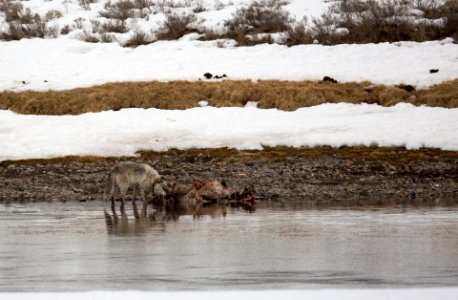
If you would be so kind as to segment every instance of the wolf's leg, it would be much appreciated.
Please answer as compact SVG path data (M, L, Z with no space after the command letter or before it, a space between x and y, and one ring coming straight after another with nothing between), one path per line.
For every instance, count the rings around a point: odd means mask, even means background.
M120 209L123 211L124 211L125 205L125 198L128 188L128 184L121 184L120 187L121 203Z
M134 213L135 219L139 219L140 217L138 211L137 206L135 201L132 202L133 207L133 211Z
M115 204L114 206L114 201L112 202L112 206L111 208L112 210L114 223L117 224L118 222L118 217L116 211Z
M144 189L141 186L140 188L140 193L143 200L143 204L142 213L143 217L146 217L147 211L147 204L148 206L147 198L146 198Z
M115 211L115 201L116 187L114 183L114 181L111 188L111 196L110 194L111 201L111 205L112 211Z
M146 219L147 211L147 205L146 207L145 203L143 203L142 208L142 217L145 217Z
M114 212L115 209L115 203L114 196L112 196L111 199L111 207Z
M132 190L133 188L132 197L132 202L135 203L136 199L136 185L133 185Z

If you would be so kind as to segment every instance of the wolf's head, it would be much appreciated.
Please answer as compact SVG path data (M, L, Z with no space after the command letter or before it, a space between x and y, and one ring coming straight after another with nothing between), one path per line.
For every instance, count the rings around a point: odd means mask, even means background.
M153 190L154 195L159 196L165 197L169 192L170 194L171 189L170 185L164 179L163 181L162 177L156 181L154 185Z

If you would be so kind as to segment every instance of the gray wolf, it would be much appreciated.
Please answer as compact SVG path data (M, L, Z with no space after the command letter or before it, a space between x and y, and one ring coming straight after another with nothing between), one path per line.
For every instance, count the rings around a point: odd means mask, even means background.
M139 188L140 194L144 202L144 214L146 214L147 200L145 193L154 191L159 194L164 193L164 189L167 185L159 174L155 169L147 164L131 162L119 162L112 167L109 173L106 183L104 193L104 200L108 194L111 199L113 209L115 205L114 200L116 190L116 186L119 190L121 198L121 210L124 210L125 204L125 196L129 188L132 187L133 191L133 196L132 201L135 201L136 193L136 188Z

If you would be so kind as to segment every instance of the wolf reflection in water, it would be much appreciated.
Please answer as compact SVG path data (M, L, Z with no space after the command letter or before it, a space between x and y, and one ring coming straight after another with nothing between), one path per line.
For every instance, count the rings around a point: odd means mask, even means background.
M199 218L204 216L208 216L212 218L225 217L229 208L225 205L213 204L191 209L166 209L162 207L157 207L152 213L147 216L140 215L135 201L132 202L134 219L129 218L125 210L120 210L119 216L115 209L111 209L111 213L104 209L105 220L108 234L121 235L132 235L143 234L152 231L161 232L165 232L165 227L167 222L177 222L181 216L191 215L195 218ZM141 210L146 212L146 207Z

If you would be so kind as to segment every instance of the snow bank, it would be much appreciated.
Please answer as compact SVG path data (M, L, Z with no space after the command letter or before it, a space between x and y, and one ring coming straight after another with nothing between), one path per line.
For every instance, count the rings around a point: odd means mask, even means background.
M281 145L295 147L329 145L335 147L350 145L405 146L410 149L417 149L421 147L435 147L447 150L458 150L458 109L419 107L407 104L401 104L391 107L363 104L324 104L291 112L280 111L275 109L264 110L253 107L239 108L226 108L200 107L186 110L126 109L116 112L112 111L71 116L45 116L21 115L8 111L0 111L0 161L10 159L45 158L69 155L86 155L113 156L132 155L139 150L164 151L171 148L180 149L230 147L240 149L262 149L262 145L275 146Z
M411 289L378 289L356 290L347 289L339 290L314 290L292 291L248 291L218 292L144 292L136 291L114 292L97 292L75 293L8 293L0 294L0 298L4 300L26 300L30 299L37 300L44 300L65 299L69 300L92 299L103 300L107 299L114 300L126 300L124 299L139 300L147 299L190 300L196 299L200 300L215 299L221 300L246 299L254 300L257 299L267 300L272 299L287 299L292 300L339 299L344 300L349 299L354 300L363 299L380 300L393 299L437 300L435 299L448 300L455 300L458 293L458 288L413 288Z
M232 18L232 14L239 8L248 6L254 0L210 0L188 1L184 0L180 1L175 0L173 5L162 0L164 7L171 11L192 11L193 8L201 5L204 11L196 14L198 20L198 24L206 28L224 28L224 21ZM66 25L73 26L75 19L81 18L85 20L83 24L89 25L89 20L97 20L103 22L106 20L99 15L99 11L103 10L107 0L102 0L89 4L89 10L82 9L77 0L54 1L44 0L30 0L21 2L25 8L30 8L32 12L44 15L51 10L59 10L64 16L52 22L59 24L61 28ZM330 1L316 0L290 0L283 8L291 14L291 16L299 20L306 16L311 23L312 17L319 17L330 5ZM138 18L128 20L129 27L139 28L147 32L157 30L163 22L164 16L161 10L156 6L146 20ZM117 38L123 34L116 34ZM74 39L77 36L70 34ZM0 21L2 20L2 16L0 16Z
M6 42L0 42L0 90L59 90L103 84L107 82L162 80L198 80L206 72L217 74L227 74L231 80L253 79L306 80L320 80L326 75L342 82L370 80L375 83L392 85L402 83L425 87L458 77L458 44L453 44L451 39L421 43L409 42L375 44L326 46L318 45L304 45L292 47L277 45L260 45L253 47L238 47L218 48L215 41L204 42L187 40L160 42L136 48L123 48L116 43L106 44L93 44L71 39L60 38L52 40L34 39ZM429 69L439 69L439 73L430 74Z
M178 41L164 41L133 49L120 47L118 43L104 44L95 44L79 41L84 30L92 32L91 20L103 23L107 20L99 15L107 0L98 1L90 5L90 10L83 9L76 0L56 1L33 0L20 2L25 6L42 15L52 9L64 13L61 18L50 21L51 25L70 25L74 30L68 35L62 35L55 39L26 39L8 42L0 41L0 90L58 90L92 86L110 82L126 81L175 80L197 80L206 72L229 75L229 79L319 80L326 76L330 76L342 82L370 80L375 83L392 85L402 83L425 87L458 77L458 45L452 43L452 39L420 43L409 42L356 45L345 44L336 46L306 45L291 47L276 45L259 45L255 47L233 48L233 41L224 41L228 48L219 48L217 41L200 42L195 40L196 34L187 35ZM220 29L224 27L224 21L230 19L237 9L249 4L253 0L201 0L204 11L198 14L198 25L207 28ZM309 21L325 12L332 2L321 0L290 0L283 8L298 20L307 17ZM130 30L128 33L119 33L114 36L121 42L129 40L136 29L148 33L161 27L165 17L159 8L155 7L147 19L130 18L126 21ZM193 1L180 1L172 11L191 10ZM439 73L430 74L429 69L439 69ZM81 27L74 24L79 18ZM3 19L0 13L0 26Z

